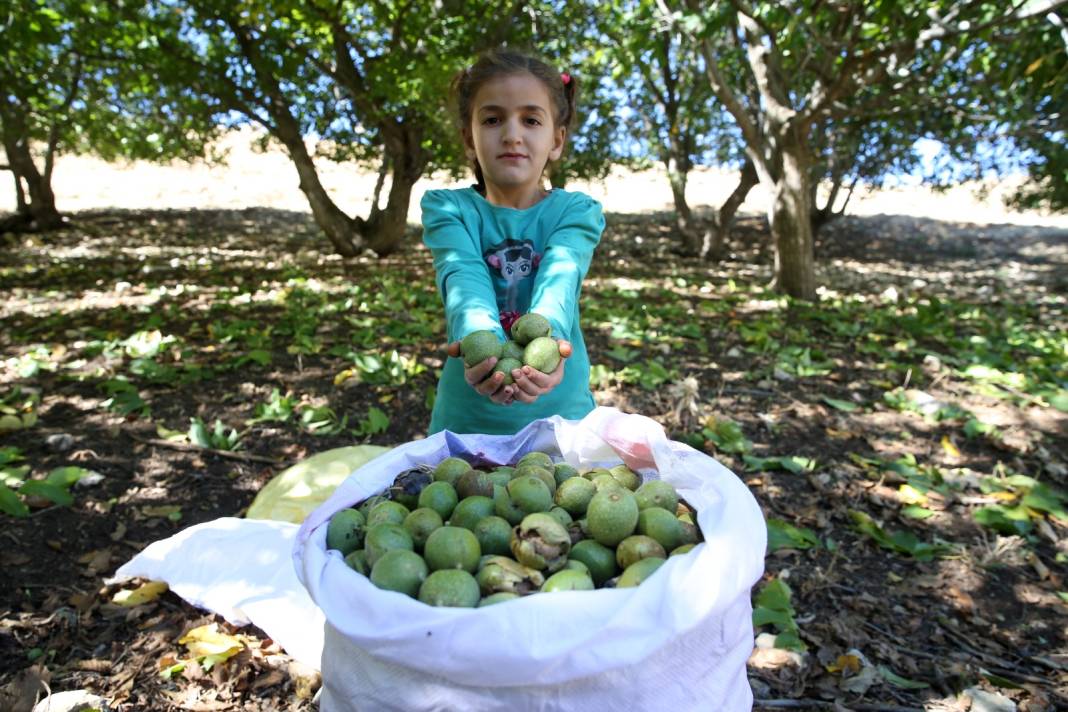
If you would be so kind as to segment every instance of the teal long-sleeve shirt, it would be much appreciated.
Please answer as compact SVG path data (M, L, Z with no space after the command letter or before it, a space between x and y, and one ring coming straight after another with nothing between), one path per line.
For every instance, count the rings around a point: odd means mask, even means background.
M549 319L553 337L570 341L574 351L565 363L563 380L549 393L528 404L517 402L505 406L494 403L465 383L462 359L448 357L439 382L428 433L446 430L458 433L513 434L534 420L557 414L569 419L580 419L595 407L589 385L590 364L579 321L579 300L582 283L605 225L601 204L584 194L555 189L532 207L521 210L493 205L472 188L428 191L421 201L424 230L423 241L432 252L437 286L444 305L448 342L457 341L475 330L493 330L503 342L506 337L500 321L501 312L537 313Z

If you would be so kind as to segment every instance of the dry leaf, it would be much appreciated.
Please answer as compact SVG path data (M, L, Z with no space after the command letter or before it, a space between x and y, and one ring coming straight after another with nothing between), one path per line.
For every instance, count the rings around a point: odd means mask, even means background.
M844 654L837 657L834 663L827 666L827 670L832 673L837 672L849 673L854 675L860 672L862 665L860 658L855 655L849 654Z
M111 540L117 542L121 540L125 537L127 531L127 527L123 522L119 522L114 532L109 535Z
M163 593L168 590L168 585L164 582L150 581L133 590L122 590L116 593L112 598L112 602L123 607L132 607L142 605L154 601Z
M215 656L222 660L227 659L244 648L244 644L239 638L220 632L216 622L189 630L178 642L186 646L193 657Z

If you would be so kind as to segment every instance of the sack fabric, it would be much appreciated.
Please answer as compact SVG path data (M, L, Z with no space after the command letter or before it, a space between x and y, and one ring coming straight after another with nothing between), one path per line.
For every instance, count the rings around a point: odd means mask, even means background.
M293 553L298 576L326 617L321 708L326 712L380 710L631 710L654 709L743 711L753 706L745 666L753 645L749 590L762 574L767 531L759 507L742 481L711 457L669 439L654 420L599 407L579 422L555 417L534 422L514 436L459 435L445 432L397 447L354 472L323 505L310 514L297 533ZM531 450L547 451L580 468L624 463L647 478L668 480L696 510L704 541L685 556L672 557L639 587L538 594L481 609L433 608L398 593L380 590L346 565L340 553L325 548L326 525L333 514L389 487L398 472L455 455L477 464L509 464Z
M355 470L387 451L388 447L369 445L360 445L333 449L315 454L295 464L273 477L257 494L246 513L246 519L282 521L300 524L310 512L327 500L340 483Z

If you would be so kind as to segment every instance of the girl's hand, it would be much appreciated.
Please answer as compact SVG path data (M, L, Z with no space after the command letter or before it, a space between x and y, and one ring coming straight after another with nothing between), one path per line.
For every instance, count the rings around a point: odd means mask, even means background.
M525 403L532 403L539 397L551 391L562 381L566 359L572 354L572 345L567 341L559 339L558 343L561 359L556 369L550 374L543 373L529 366L524 365L521 369L513 369L512 373L514 381L512 399Z
M497 362L498 358L490 357L475 365L464 369L465 379L479 394L487 397L496 404L507 405L512 402L515 387L511 385L503 385L504 373L493 373L493 369ZM461 354L459 341L454 341L447 346L447 352L450 357L459 358Z

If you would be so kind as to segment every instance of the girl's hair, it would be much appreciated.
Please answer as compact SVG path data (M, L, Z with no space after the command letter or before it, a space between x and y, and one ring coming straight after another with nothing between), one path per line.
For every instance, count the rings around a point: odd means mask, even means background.
M554 113L553 120L554 128L570 129L574 119L577 91L577 80L573 75L560 73L548 64L537 57L508 48L498 48L486 52L479 56L473 65L459 72L452 80L452 94L456 107L461 131L469 129L472 121L475 97L479 89L489 81L506 76L528 73L543 83L548 91ZM478 191L485 193L485 181L481 167L475 158L474 165Z

